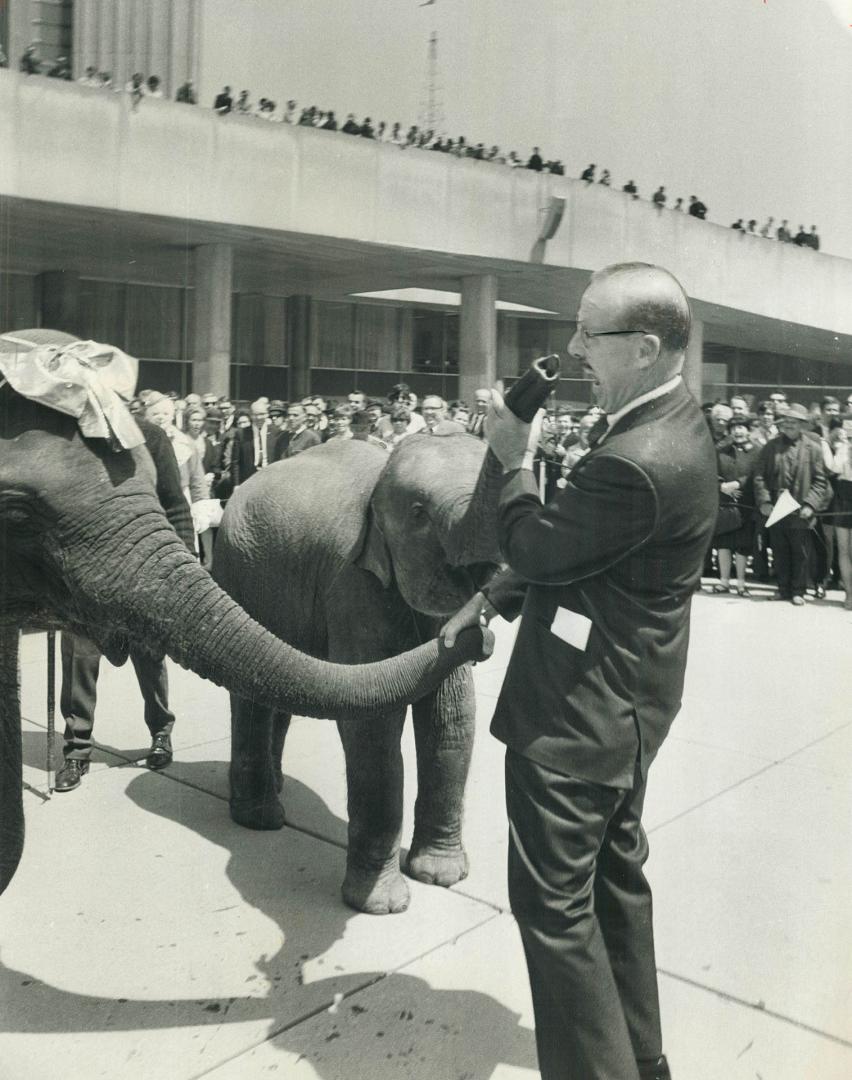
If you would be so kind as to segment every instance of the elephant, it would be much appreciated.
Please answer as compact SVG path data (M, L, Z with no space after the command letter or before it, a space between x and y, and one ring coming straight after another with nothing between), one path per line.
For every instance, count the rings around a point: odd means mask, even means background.
M376 662L429 639L491 577L499 563L496 518L502 468L482 441L466 433L435 435L414 433L390 452L365 441L336 439L268 468L238 488L226 509L214 551L213 577L255 619L293 646L319 657L346 663ZM347 716L337 720L346 762L349 823L347 865L342 891L345 904L376 915L399 912L409 905L409 889L399 869L403 776L400 741L406 708L389 708L380 726ZM413 704L418 783L413 837L405 870L415 879L448 887L467 876L468 864L461 837L463 795L471 755L475 705L469 665L455 669L434 691ZM229 779L231 818L249 829L275 829L284 826L282 752L291 716L238 693L231 693L232 741Z
M126 660L130 646L169 656L183 666L235 693L270 707L316 717L359 717L367 724L431 691L457 666L490 653L490 635L476 632L451 650L435 640L379 664L342 667L300 652L259 625L212 580L175 533L156 497L154 465L145 447L116 450L108 439L83 436L75 418L22 395L0 377L0 747L0 893L8 886L21 857L24 835L18 657L19 627L67 628L93 638L107 658L117 665ZM0 359L22 356L21 343L64 348L76 339L56 331L26 330L0 336Z

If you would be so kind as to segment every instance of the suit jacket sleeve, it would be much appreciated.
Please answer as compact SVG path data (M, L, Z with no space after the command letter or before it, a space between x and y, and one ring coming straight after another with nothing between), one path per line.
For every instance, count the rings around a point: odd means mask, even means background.
M812 443L808 447L811 458L811 485L802 503L809 505L816 512L823 510L832 496L824 461L821 443Z
M540 504L534 475L528 470L516 470L508 475L500 496L498 533L502 551L511 569L529 582L548 585L565 584L602 572L648 541L658 524L658 507L656 493L649 477L638 464L620 456L603 452L588 458L569 477L567 485L549 504Z
M194 532L190 510L182 489L178 464L168 436L158 427L150 422L137 420L145 438L146 447L151 455L156 471L156 494L170 523L190 551L194 554L195 550Z
M754 481L755 501L758 508L772 501L768 483L773 457L772 441L765 444L760 453L754 475Z

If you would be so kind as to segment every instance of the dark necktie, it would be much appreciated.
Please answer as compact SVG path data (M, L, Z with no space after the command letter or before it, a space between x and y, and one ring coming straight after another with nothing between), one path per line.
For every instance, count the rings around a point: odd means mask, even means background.
M590 448L594 448L609 428L607 417L604 413L598 419L590 431L588 438Z

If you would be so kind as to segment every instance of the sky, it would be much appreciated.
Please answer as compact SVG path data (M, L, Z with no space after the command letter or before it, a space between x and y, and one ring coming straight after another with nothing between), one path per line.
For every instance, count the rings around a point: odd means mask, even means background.
M282 103L288 100L408 125L418 122L426 94L428 37L438 33L438 91L447 133L527 155L537 144L546 158L560 158L574 177L590 162L609 169L617 187L633 178L646 198L662 182L672 198L697 194L710 208L709 218L726 225L739 218L787 217L793 226L817 224L826 251L852 258L852 220L848 192L852 172L852 0L443 0L421 7L416 0L203 0L200 92L207 103L224 83Z

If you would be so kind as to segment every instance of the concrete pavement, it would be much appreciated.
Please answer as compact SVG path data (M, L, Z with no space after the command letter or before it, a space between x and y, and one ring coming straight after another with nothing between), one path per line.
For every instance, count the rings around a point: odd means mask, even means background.
M279 833L253 833L232 824L226 811L227 694L172 665L176 762L156 775L136 764L148 747L133 671L102 666L93 768L78 791L44 800L44 636L25 637L22 664L27 843L20 871L0 903L0 1080L142 1080L245 1080L268 1075L321 1080L468 1080L536 1077L530 998L518 935L507 909L501 748L486 731L511 646L512 628L500 623L494 660L477 668L478 731L467 801L466 840L471 860L470 878L449 892L412 883L411 908L402 915L379 918L351 913L338 899L344 864L345 798L343 760L333 724L295 719L285 753L287 827ZM694 600L691 654L683 709L652 771L646 811L666 1049L676 1080L845 1080L852 1075L852 918L852 785L848 773L852 744L852 617L833 602L770 606L759 593L753 600L702 595ZM410 836L414 796L413 741L406 731L406 841Z

